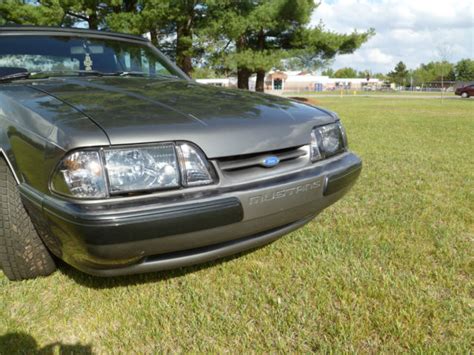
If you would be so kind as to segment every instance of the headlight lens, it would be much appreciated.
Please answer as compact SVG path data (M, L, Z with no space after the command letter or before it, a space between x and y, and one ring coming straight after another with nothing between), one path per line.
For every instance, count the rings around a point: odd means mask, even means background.
M59 165L51 179L51 190L57 193L76 198L103 198L116 194L194 186L212 184L214 180L213 169L200 149L189 143L164 143L148 146L91 150L74 152L66 156Z
M102 164L100 157L99 152L95 151L84 151L80 152L74 152L70 154L63 159L52 178L51 183L52 190L64 195L80 198L103 198L107 196L105 177Z
M345 131L341 123L335 123L315 128L311 133L311 160L314 162L340 153L346 150L347 146Z
M179 187L179 171L177 159L173 144L162 144L157 146L131 149L116 149L104 150L106 167L109 184L110 193L114 194L124 192L129 192L153 189L162 189Z

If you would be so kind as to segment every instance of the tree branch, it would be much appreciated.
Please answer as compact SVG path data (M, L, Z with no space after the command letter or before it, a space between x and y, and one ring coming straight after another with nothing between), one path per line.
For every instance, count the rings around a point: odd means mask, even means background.
M81 19L85 21L89 21L89 17L78 14L72 13L74 12L66 11L66 13L67 15Z

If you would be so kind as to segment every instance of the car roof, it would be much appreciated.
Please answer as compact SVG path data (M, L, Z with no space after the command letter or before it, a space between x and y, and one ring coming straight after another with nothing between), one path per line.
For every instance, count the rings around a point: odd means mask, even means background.
M137 41L149 42L148 39L140 36L108 31L98 30L93 30L77 28L50 27L46 26L35 26L13 25L5 25L0 27L0 35L7 33L12 34L26 34L30 35L53 34L55 33L63 35L65 34L78 35L88 35L103 36L111 38L119 38L132 40Z

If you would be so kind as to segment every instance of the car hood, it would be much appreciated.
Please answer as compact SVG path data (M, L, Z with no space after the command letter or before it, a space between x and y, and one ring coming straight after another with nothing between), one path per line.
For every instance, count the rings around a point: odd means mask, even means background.
M209 158L228 156L268 151L309 144L311 127L335 121L335 117L328 112L305 104L279 97L237 90L233 90L201 85L191 81L136 78L95 78L64 78L38 82L32 86L72 106L86 115L103 129L112 145L138 144L165 141L190 141L201 147Z

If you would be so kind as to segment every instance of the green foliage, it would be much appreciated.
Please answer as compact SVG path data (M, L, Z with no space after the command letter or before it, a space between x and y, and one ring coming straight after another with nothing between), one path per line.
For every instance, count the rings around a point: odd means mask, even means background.
M441 62L430 62L426 64L422 64L416 69L412 71L412 75L414 83L414 85L420 86L424 86L430 83L437 81L437 82L444 81L455 81L454 65L446 61Z
M448 62L449 61L442 61L440 62L434 62L433 65L434 72L436 73L438 81L439 80L455 80L454 69L454 68L453 64Z
M317 6L312 0L268 0L248 1L218 1L219 5L214 8L216 14L212 25L208 31L211 38L221 39L221 47L216 47L212 60L213 65L224 65L237 71L244 70L249 73L265 71L280 66L282 59L288 59L287 64L294 68L311 71L316 70L328 65L329 61L337 54L352 53L373 34L373 30L363 33L340 34L326 30L322 24L314 28L308 28L311 15ZM257 89L259 79L257 76Z
M193 79L203 79L218 78L219 76L214 70L208 67L195 67L192 74Z
M357 71L356 70L352 68L346 67L347 68L342 68L337 70L334 74L334 77L337 78L354 78L358 77Z
M405 64L401 61L395 66L395 67L393 71L388 74L388 77L395 83L400 86L404 86L408 80L408 76L409 72Z
M454 69L456 80L466 82L474 81L474 60L470 59L462 59L456 64Z
M283 0L272 1L268 0L249 1L217 1L211 5L211 9L213 20L211 25L204 33L208 38L216 40L222 39L222 48L213 46L213 64L222 63L232 69L237 69L242 67L254 72L260 69L268 70L278 65L282 59L288 57L288 53L285 47L290 47L289 41L296 31L309 21L311 12L315 7L313 0L299 0L295 1Z
M36 2L17 0L4 0L0 2L0 21L6 24L19 24L32 25L57 26L61 24L65 15L64 9L61 7L60 0L44 0L40 2Z
M362 33L341 34L326 30L322 24L312 28L308 27L313 11L318 7L313 0L122 0L3 0L0 6L0 15L3 22L23 24L71 26L86 22L91 29L105 29L134 34L150 33L152 40L186 72L191 73L195 63L208 64L213 70L245 72L247 77L255 71L259 74L257 80L262 81L266 70L279 67L283 59L293 58L291 63L305 70L314 71L327 66L335 55L352 53L373 35L373 30Z
M358 71L357 76L357 78L371 78L372 76L372 74L370 70L361 70L363 71Z
M434 68L431 68L426 65L422 64L419 68L415 69L412 73L415 85L424 87L426 84L431 82L435 80L436 79L436 75L433 69Z
M386 74L382 73L376 73L371 76L374 78L376 78L380 80L384 81L388 79L388 76Z
M334 61L331 59L324 59L317 55L306 52L307 53L302 53L295 57L289 59L286 62L285 68L289 70L296 70L308 72L315 72L322 69L327 68Z
M324 70L323 70L321 74L321 75L330 77L334 77L335 72L332 68L328 68Z

